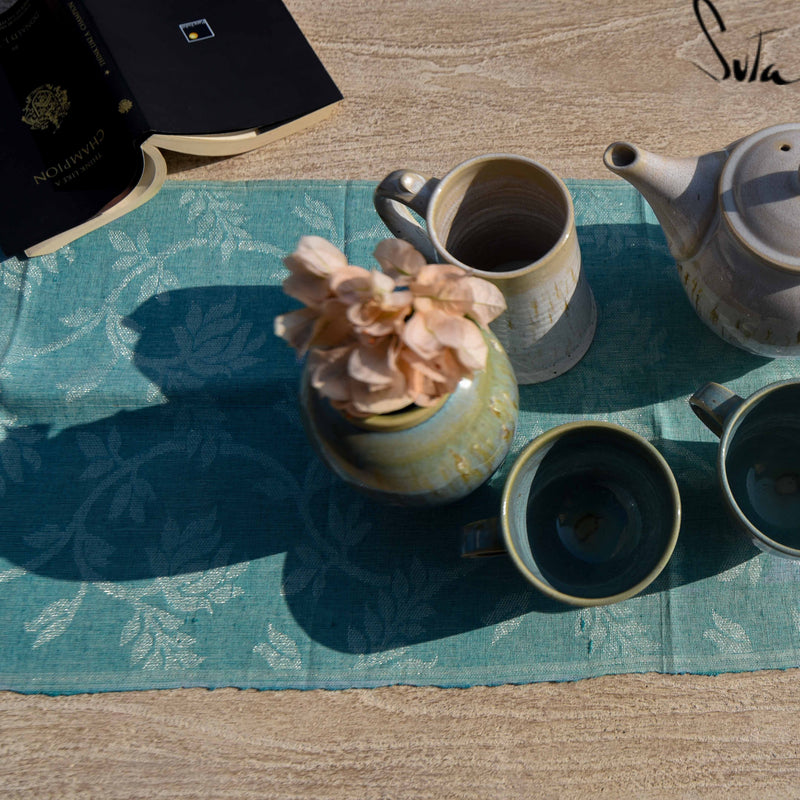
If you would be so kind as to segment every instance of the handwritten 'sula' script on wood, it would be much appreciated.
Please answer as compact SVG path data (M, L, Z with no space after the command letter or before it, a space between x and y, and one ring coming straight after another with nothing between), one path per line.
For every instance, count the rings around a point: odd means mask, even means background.
M722 81L732 78L738 82L771 82L777 85L787 85L797 82L800 78L788 80L782 77L774 63L761 67L761 61L764 36L777 31L778 29L758 32L755 56L751 67L749 61L750 55L746 54L743 63L738 57L729 62L719 46L715 41L704 20L701 9L701 1L711 13L720 31L724 33L726 29L722 16L710 0L693 0L694 13L702 32L720 63L723 71L721 76L716 75L698 64L694 63L700 70L716 81Z

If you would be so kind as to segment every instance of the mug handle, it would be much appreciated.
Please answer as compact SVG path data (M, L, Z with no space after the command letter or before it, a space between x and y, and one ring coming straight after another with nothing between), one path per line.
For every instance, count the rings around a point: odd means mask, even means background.
M467 558L473 558L500 555L507 553L499 523L499 518L491 518L478 521L465 525L462 530L461 556Z
M741 397L725 387L716 383L712 382L707 384L689 398L689 404L696 415L716 436L721 437L727 420L744 401Z
M429 263L435 263L437 259L435 251L427 234L424 229L411 214L408 209L412 210L422 217L426 216L428 206L433 191L440 181L434 178L430 179L409 170L396 170L385 177L375 190L373 200L376 211L393 235L410 243L424 256Z

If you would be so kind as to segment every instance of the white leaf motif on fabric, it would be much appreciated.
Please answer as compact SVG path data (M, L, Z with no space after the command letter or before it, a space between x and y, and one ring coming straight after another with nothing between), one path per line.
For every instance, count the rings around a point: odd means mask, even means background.
M629 603L580 609L575 618L575 636L586 641L587 655L591 658L623 657L657 652L662 649L662 643L653 638L634 610L638 602L634 601Z
M273 670L292 670L297 671L302 669L302 659L297 644L292 638L276 629L270 622L267 629L268 640L254 646L253 651L264 657Z
M38 648L63 634L71 624L86 595L87 588L86 584L82 584L75 598L57 600L48 605L39 615L36 619L25 624L25 630L29 633L36 633L37 637L32 645L34 649Z
M732 655L747 654L754 650L750 639L742 625L719 614L712 610L712 617L715 627L704 631L703 637L711 641L721 653Z

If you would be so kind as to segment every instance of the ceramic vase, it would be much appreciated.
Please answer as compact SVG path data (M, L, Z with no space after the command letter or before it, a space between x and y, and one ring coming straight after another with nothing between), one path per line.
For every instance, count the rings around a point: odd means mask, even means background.
M434 506L456 501L472 492L488 479L504 460L513 439L518 415L518 388L513 369L504 350L494 335L487 332L488 354L486 367L471 378L463 378L454 391L433 408L412 407L408 410L365 418L353 418L338 411L310 385L308 369L304 370L301 383L301 406L303 422L310 441L325 464L347 484L379 501L405 506Z

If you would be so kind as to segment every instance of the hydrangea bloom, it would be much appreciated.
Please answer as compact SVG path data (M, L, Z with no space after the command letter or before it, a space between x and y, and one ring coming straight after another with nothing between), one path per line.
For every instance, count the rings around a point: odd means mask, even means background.
M383 271L350 265L342 252L323 238L308 235L300 240L296 251L283 261L291 273L282 284L286 294L304 303L304 307L275 318L274 331L301 355L308 354L311 385L340 410L357 418L397 411L412 405L430 406L455 389L459 381L485 367L488 349L481 330L506 309L503 296L495 286L452 265L428 264L420 253L403 240L389 239L379 243L374 254Z

